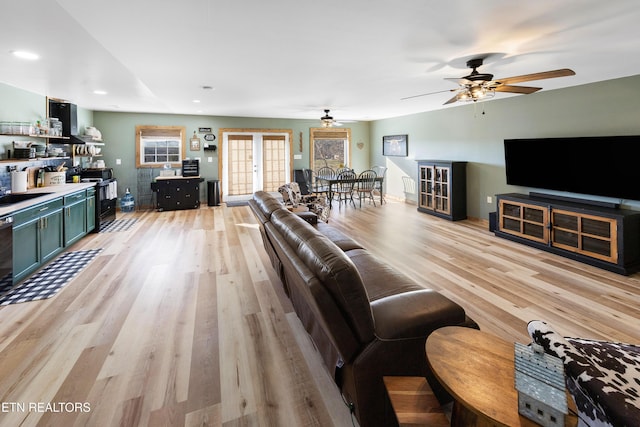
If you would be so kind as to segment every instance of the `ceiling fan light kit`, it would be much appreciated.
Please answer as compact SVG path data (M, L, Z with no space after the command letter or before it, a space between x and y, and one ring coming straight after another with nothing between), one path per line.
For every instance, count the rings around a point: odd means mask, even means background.
M328 109L324 109L325 115L320 119L321 121L322 127L328 128L333 126L334 122L334 121L333 117L329 115L330 110Z
M568 68L498 79L494 80L494 74L477 72L477 68L483 64L483 58L476 58L467 61L466 65L473 70L470 74L461 78L447 78L444 80L453 80L460 86L456 89L451 89L450 92L457 92L454 96L444 103L445 105L460 101L463 102L476 102L494 97L496 92L523 94L528 94L536 92L543 88L538 87L516 86L512 83L516 83L575 75L574 71ZM410 96L402 99L407 99L439 93L447 91L441 91L420 95Z

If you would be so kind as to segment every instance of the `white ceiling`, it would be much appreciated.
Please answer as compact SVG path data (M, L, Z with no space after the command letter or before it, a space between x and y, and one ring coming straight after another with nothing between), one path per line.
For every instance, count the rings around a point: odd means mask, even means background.
M545 0L529 1L499 0L325 0L321 2L306 0L23 0L3 1L0 34L0 82L43 95L65 99L90 110L256 117L318 119L326 107L337 120L374 120L442 108L452 94L442 93L406 100L402 97L456 88L454 83L443 79L467 76L466 59L493 52L479 71L495 74L495 78L566 68L574 69L575 76L525 83L548 90L639 74L640 66L640 10L637 0ZM28 50L41 55L38 61L19 60L9 53L15 50ZM499 93L495 97L532 96ZM94 90L105 90L107 95L95 95Z

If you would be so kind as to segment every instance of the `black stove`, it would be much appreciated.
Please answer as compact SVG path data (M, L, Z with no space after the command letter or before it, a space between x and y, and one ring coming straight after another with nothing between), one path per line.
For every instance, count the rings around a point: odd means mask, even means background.
M109 168L101 169L82 169L80 172L80 180L83 182L96 182L96 225L95 232L98 232L102 227L116 219L117 189L117 181L113 176L113 170Z

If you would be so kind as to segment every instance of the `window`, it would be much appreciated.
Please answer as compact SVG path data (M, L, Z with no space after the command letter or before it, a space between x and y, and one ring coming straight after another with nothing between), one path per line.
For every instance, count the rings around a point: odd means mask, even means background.
M141 168L147 167L154 168L161 167L169 163L173 168L181 167L186 149L186 128L181 126L141 126L136 126L136 167Z
M316 169L325 166L329 166L335 170L341 167L350 165L350 129L310 128L310 150L311 154L310 165L311 169Z

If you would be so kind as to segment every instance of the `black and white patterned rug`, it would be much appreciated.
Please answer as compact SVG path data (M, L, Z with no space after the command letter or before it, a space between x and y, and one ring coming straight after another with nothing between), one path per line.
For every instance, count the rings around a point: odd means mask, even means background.
M11 279L0 281L0 306L30 301L46 299L55 295L59 290L82 270L103 249L95 249L93 250L87 250L68 252L61 255L49 264L22 283L12 289Z
M130 218L128 219L118 219L102 224L101 224L99 232L101 233L112 232L116 232L129 230L138 220L134 218Z

